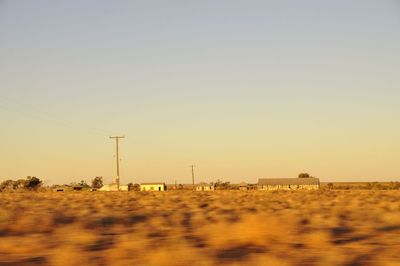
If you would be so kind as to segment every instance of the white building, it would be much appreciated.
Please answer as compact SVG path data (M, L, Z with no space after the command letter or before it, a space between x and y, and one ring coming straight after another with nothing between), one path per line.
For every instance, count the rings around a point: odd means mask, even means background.
M161 182L156 182L158 183L141 183L140 186L140 191L164 191L166 190L166 186L165 183Z
M100 191L118 191L118 185L114 183L113 184L105 185L98 190ZM129 191L129 186L127 185L120 185L119 187L119 191Z
M210 191L215 190L215 186L214 184L200 183L200 184L196 186L196 191Z

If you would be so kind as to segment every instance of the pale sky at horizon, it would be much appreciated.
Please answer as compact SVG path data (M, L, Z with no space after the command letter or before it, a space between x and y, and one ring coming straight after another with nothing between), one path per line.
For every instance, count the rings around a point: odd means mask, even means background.
M108 183L115 174L114 142L107 137L118 133L127 136L121 143L121 183L157 181L191 183L191 163L196 165L197 181L256 182L258 178L294 177L301 172L307 172L326 181L400 181L400 0L323 1L319 0L239 1L232 0L204 1L44 1L0 0L0 180L37 176L49 183L65 183L103 176Z

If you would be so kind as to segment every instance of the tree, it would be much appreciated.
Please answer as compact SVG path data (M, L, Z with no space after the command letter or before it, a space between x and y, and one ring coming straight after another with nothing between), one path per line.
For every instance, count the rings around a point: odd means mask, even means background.
M95 177L92 181L92 188L101 188L103 185L103 181L101 176L99 176Z
M0 191L6 191L13 190L13 181L11 180L7 180L3 181L0 185Z
M218 190L228 190L230 187L230 182L222 182L222 181L218 179L216 183L215 181L215 188Z
M131 183L129 183L128 186L128 190L131 191L140 191L140 185L136 183L135 184Z
M28 187L28 180L20 179L16 181L14 181L13 187L14 185L14 189L24 189Z
M81 186L83 188L89 188L90 186L85 182L87 181L81 180L79 184L79 186Z
M307 173L300 173L298 176L298 178L310 178L311 176Z
M33 177L29 176L27 178L25 187L29 189L36 189L40 187L42 183L42 182L39 178L32 176Z

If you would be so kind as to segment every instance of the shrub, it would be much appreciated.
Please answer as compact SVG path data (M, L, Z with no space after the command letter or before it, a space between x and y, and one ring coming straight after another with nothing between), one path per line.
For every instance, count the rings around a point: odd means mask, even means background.
M307 173L300 173L298 176L298 178L310 178L311 176Z
M103 185L103 181L101 176L99 176L95 177L92 181L92 188L101 188Z
M34 177L28 176L26 182L25 186L26 188L31 190L39 188L41 186L42 182L39 178L32 176Z

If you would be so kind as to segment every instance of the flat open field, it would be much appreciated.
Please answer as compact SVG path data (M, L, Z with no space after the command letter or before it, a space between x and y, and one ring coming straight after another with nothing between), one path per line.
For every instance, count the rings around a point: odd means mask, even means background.
M0 265L225 265L400 265L400 191L337 191L322 190L318 191L277 192L257 191L226 191L204 192L174 191L149 193L133 192L109 193L92 192L0 193Z

